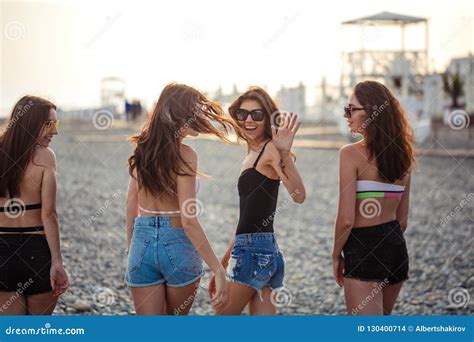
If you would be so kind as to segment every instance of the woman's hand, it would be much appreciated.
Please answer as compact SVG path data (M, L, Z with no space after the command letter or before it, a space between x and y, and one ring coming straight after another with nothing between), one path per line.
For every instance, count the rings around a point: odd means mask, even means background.
M284 113L284 118L280 118L280 122L279 127L272 126L272 139L273 143L277 149L281 152L286 152L290 151L292 146L295 135L301 124L302 121L296 122L298 115L291 113Z
M344 283L343 273L344 267L344 259L342 255L343 254L340 254L336 256L333 256L333 269L334 277L338 286L343 287Z
M223 268L215 274L211 279L208 290L210 295L211 299L212 306L216 309L225 305L227 300L228 293L227 292L227 281L225 275L225 271Z
M50 280L53 293L54 296L59 296L64 293L67 289L69 284L68 281L68 277L66 273L62 264L63 263L54 263L51 265L50 274Z

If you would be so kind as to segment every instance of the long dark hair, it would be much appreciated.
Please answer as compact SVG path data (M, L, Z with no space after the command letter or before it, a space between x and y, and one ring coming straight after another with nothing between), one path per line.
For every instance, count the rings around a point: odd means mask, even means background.
M49 117L51 108L56 110L56 106L48 100L34 96L24 96L15 105L8 121L6 122L0 135L0 197L9 197L20 196L20 185L27 167L33 156L41 131Z
M379 176L383 179L391 183L404 177L411 169L415 161L414 154L412 134L412 130L409 124L406 113L399 102L385 85L375 81L366 81L358 83L355 87L354 92L357 99L366 110L368 115L367 122L365 129L365 142L371 159L375 158L377 164Z
M219 104L209 99L197 90L184 84L171 83L164 88L151 116L139 134L132 136L129 140L136 145L133 154L128 158L130 176L137 178L139 187L156 196L163 194L176 195L175 175L190 175L196 173L183 158L180 154L178 140L183 129L189 127L200 133L215 135L224 142L229 143L228 134L230 129L234 127L232 120L224 116L223 110ZM217 128L211 123L217 123L223 130Z
M251 86L232 103L229 107L229 113L234 120L237 125L238 122L235 115L236 110L240 108L242 103L246 100L253 100L259 103L266 113L264 121L264 136L265 140L272 139L272 134L271 127L272 123L276 124L279 119L280 115L278 108L276 104L271 97L263 88L256 86ZM238 131L237 134L238 138L244 140L248 142L248 139L243 131Z

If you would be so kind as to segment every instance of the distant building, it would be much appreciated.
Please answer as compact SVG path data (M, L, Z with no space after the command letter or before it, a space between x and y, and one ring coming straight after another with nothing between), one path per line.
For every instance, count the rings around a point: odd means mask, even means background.
M287 88L283 86L281 88L277 93L276 98L279 105L280 109L284 111L297 113L301 119L304 119L306 112L306 96L305 94L306 90L304 85L300 82L298 86L293 88L289 87Z

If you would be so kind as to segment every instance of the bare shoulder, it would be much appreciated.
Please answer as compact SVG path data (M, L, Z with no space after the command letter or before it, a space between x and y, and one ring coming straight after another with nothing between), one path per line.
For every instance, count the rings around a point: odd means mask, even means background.
M348 159L356 161L362 159L366 157L365 147L359 142L355 142L357 143L353 143L345 145L340 148L340 158Z
M184 159L189 162L196 162L197 160L197 152L190 146L185 144L181 144L180 149L180 153L183 158Z
M56 158L56 156L53 150L49 147L37 146L35 149L34 155L33 157L34 163L40 166L48 167L52 168L56 168L57 163Z
M270 141L266 144L264 155L263 153L262 157L265 156L265 159L270 163L275 161L279 162L281 158L279 150L276 147L272 141Z

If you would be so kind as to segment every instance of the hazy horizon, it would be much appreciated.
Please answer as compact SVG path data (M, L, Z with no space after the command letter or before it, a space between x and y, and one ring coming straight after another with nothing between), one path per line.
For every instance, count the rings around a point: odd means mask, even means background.
M220 86L229 93L235 83L240 90L251 84L266 85L272 94L283 85L294 86L301 82L311 87L320 83L322 77L326 77L330 84L338 85L342 50L359 44L359 34L355 27L348 37L347 30L341 31L342 21L386 11L428 18L430 31L429 52L432 71L442 71L453 57L462 57L474 51L473 36L473 3L467 0L453 0L448 7L443 3L423 1L361 1L357 2L333 1L323 6L318 2L298 1L252 2L248 0L228 2L206 1L201 2L181 1L169 3L134 1L111 2L101 1L95 2L57 1L1 1L0 23L2 28L1 53L0 113L7 115L18 98L27 93L48 97L63 107L87 107L100 105L100 79L106 76L117 76L126 80L126 97L144 99L149 102L156 98L165 84L172 81L187 83L205 91L214 91ZM365 41L379 45L397 44L398 34L388 31L387 36L367 35ZM418 28L408 35L408 48L416 45L415 38L424 37L423 29Z

